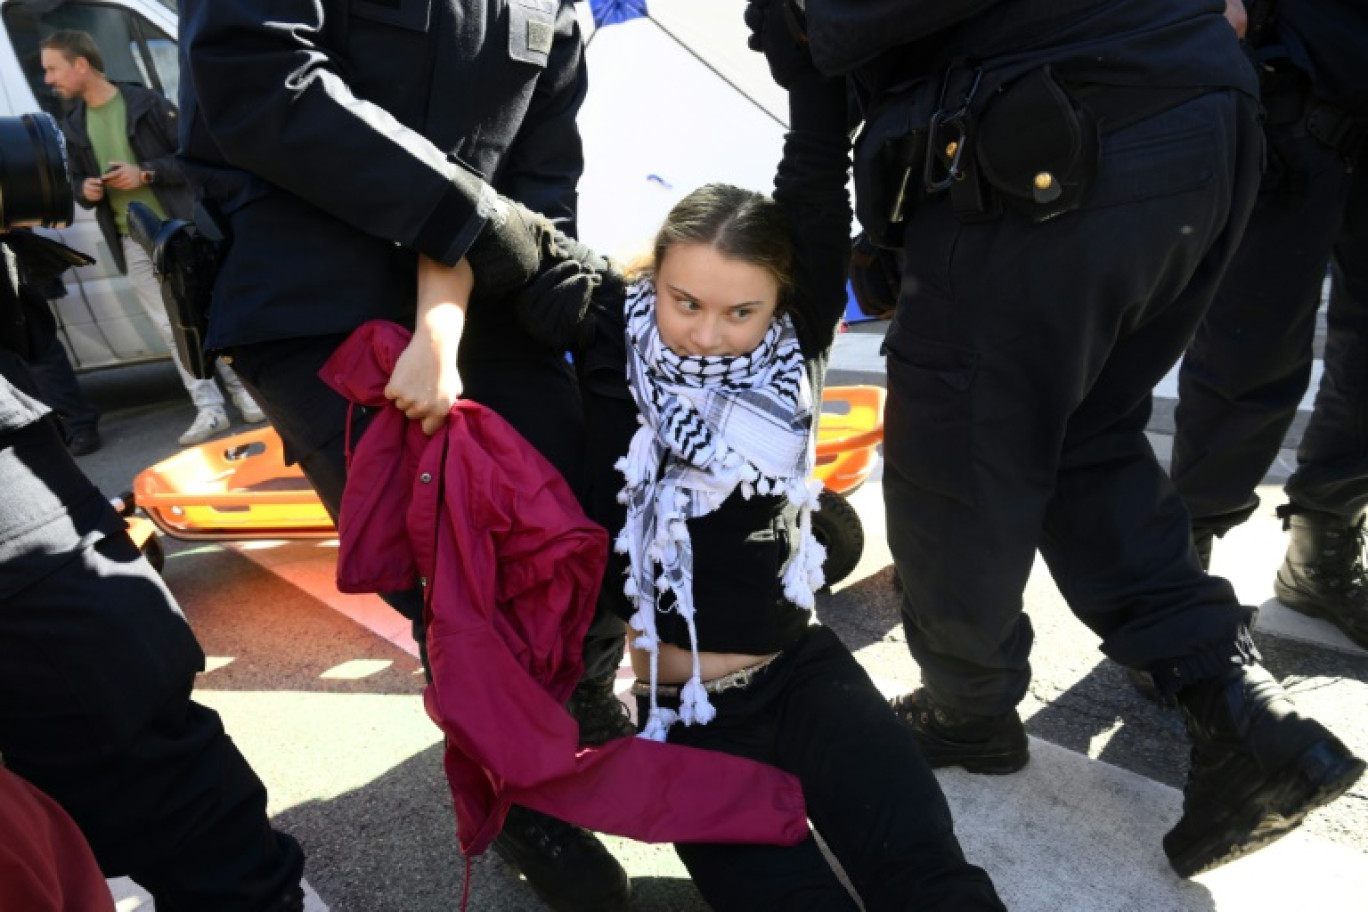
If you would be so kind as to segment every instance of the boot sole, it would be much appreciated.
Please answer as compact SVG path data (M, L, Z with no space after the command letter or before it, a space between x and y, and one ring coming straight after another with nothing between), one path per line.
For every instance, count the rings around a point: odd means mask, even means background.
M1268 786L1247 797L1240 806L1222 815L1220 825L1194 844L1179 852L1170 849L1171 837L1178 832L1177 826L1164 838L1164 847L1174 870L1184 878L1193 877L1264 848L1298 827L1308 813L1333 801L1345 793L1365 772L1365 762L1355 756L1337 740L1322 740L1307 750Z
M1325 621L1331 624L1357 646L1368 650L1368 634L1352 632L1340 624L1332 614L1321 610L1314 601L1303 600L1300 593L1289 588L1279 580L1275 579L1274 590L1275 596L1279 602L1290 609L1309 617Z
M1023 769L1029 762L1029 749L1024 746L1018 750L990 754L976 753L971 754L940 750L933 756L923 744L922 750L932 768L937 769L954 766L961 767L970 773L986 775L1010 775Z

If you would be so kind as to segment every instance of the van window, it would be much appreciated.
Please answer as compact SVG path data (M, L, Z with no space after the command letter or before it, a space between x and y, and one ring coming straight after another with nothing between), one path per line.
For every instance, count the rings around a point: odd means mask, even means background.
M178 97L179 71L175 40L136 12L114 5L64 0L28 1L4 5L4 25L35 96L43 109L59 117L64 113L65 104L48 89L43 80L40 45L44 37L57 30L75 29L90 33L104 57L107 77L116 82L134 82L155 89L174 101ZM176 9L176 0L160 0L170 9Z

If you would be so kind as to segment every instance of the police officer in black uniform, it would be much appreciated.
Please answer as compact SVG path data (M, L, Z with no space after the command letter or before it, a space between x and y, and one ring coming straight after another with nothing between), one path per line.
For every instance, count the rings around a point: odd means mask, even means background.
M129 876L150 892L159 912L224 912L249 909L264 912L297 912L303 908L303 853L293 837L273 831L266 813L267 790L226 733L217 713L190 700L195 675L204 669L204 656L173 597L127 535L125 522L75 464L47 407L38 402L23 356L46 345L25 312L48 307L45 300L20 286L16 274L20 256L55 257L31 236L21 246L0 228L0 486L5 491L0 517L0 752L6 765L58 801L81 828L106 876Z
M1309 381L1317 314L1328 260L1332 271L1324 376L1298 450L1298 468L1284 487L1289 502L1278 511L1291 535L1287 555L1274 583L1280 601L1298 610L1331 620L1358 644L1368 649L1368 592L1362 562L1364 512L1368 507L1368 207L1368 68L1361 59L1368 42L1368 6L1346 0L1264 0L1250 6L1251 33L1246 40L1261 77L1269 162L1245 236L1182 364L1171 476L1192 515L1194 541L1206 563L1214 540L1248 518L1259 503L1253 491L1275 458Z
M1250 614L1225 582L1204 575L1192 548L1187 512L1144 437L1152 388L1179 357L1209 302L1252 206L1261 160L1254 79L1220 4L1211 0L964 0L936 3L919 0L760 0L767 34L798 22L820 70L850 75L865 111L854 170L860 224L874 242L903 250L902 293L886 338L889 391L885 430L887 528L903 596L905 633L924 687L893 702L934 764L987 773L1012 773L1029 761L1026 737L1016 707L1028 687L1032 631L1021 596L1038 548L1074 612L1102 638L1102 650L1122 664L1152 672L1163 693L1176 695L1194 745L1182 817L1163 843L1174 869L1186 877L1259 848L1344 791L1362 774L1365 765L1321 725L1294 712L1277 682L1260 667L1249 633Z
M337 0L283 5L269 0L192 0L181 3L181 150L186 170L206 205L200 218L228 238L211 307L208 347L226 354L329 509L336 515L345 481L346 403L319 380L316 372L345 336L368 319L389 319L416 328L406 356L427 393L395 395L395 403L431 431L460 393L497 410L576 486L582 482L583 430L575 378L562 353L532 342L501 299L535 275L547 250L545 217L573 233L582 153L575 119L587 87L581 36L571 0ZM624 870L591 833L516 807L493 846L520 869L543 899L560 910L606 910L625 906L630 888ZM605 613L585 643L586 681L571 704L586 742L632 731L611 684L624 647L622 622ZM459 289L463 258L472 265L483 303L466 313ZM402 592L388 600L420 623L421 598Z

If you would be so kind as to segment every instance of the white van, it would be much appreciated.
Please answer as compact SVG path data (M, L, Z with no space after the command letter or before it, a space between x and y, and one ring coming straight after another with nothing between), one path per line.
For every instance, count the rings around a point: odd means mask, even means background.
M176 41L177 0L0 0L0 116L14 116L43 109L61 119L64 104L44 84L40 61L40 42L47 34L60 29L77 29L90 33L103 53L109 78L116 81L137 82L158 90L173 100L177 98L179 75ZM62 339L77 370L87 370L169 357L158 331L145 316L125 278L119 274L91 211L77 207L74 225L51 233L63 242L96 258L95 265L66 272L67 296L53 302Z

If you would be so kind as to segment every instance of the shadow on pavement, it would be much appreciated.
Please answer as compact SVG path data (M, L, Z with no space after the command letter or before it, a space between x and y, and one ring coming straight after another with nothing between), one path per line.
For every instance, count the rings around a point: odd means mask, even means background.
M213 547L180 551L168 559L163 577L181 604L209 660L209 669L197 679L197 689L212 691L304 691L329 693L420 694L425 684L418 659L339 614L315 598L239 554Z
M893 567L890 565L864 579L833 592L818 595L817 612L823 623L832 628L853 653L867 646L886 641L893 632L901 642L902 626L899 606L900 595L893 585Z
M299 838L307 854L306 878L334 912L448 912L459 907L465 875L465 860L458 851L454 821L441 765L442 749L440 743L414 755L364 786L328 800L308 801L274 817L275 825ZM469 909L493 912L528 912L544 908L521 877L491 851L471 859ZM707 908L688 878L650 875L633 877L633 909L643 912L706 912ZM633 843L610 838L609 843L629 871L633 871Z

